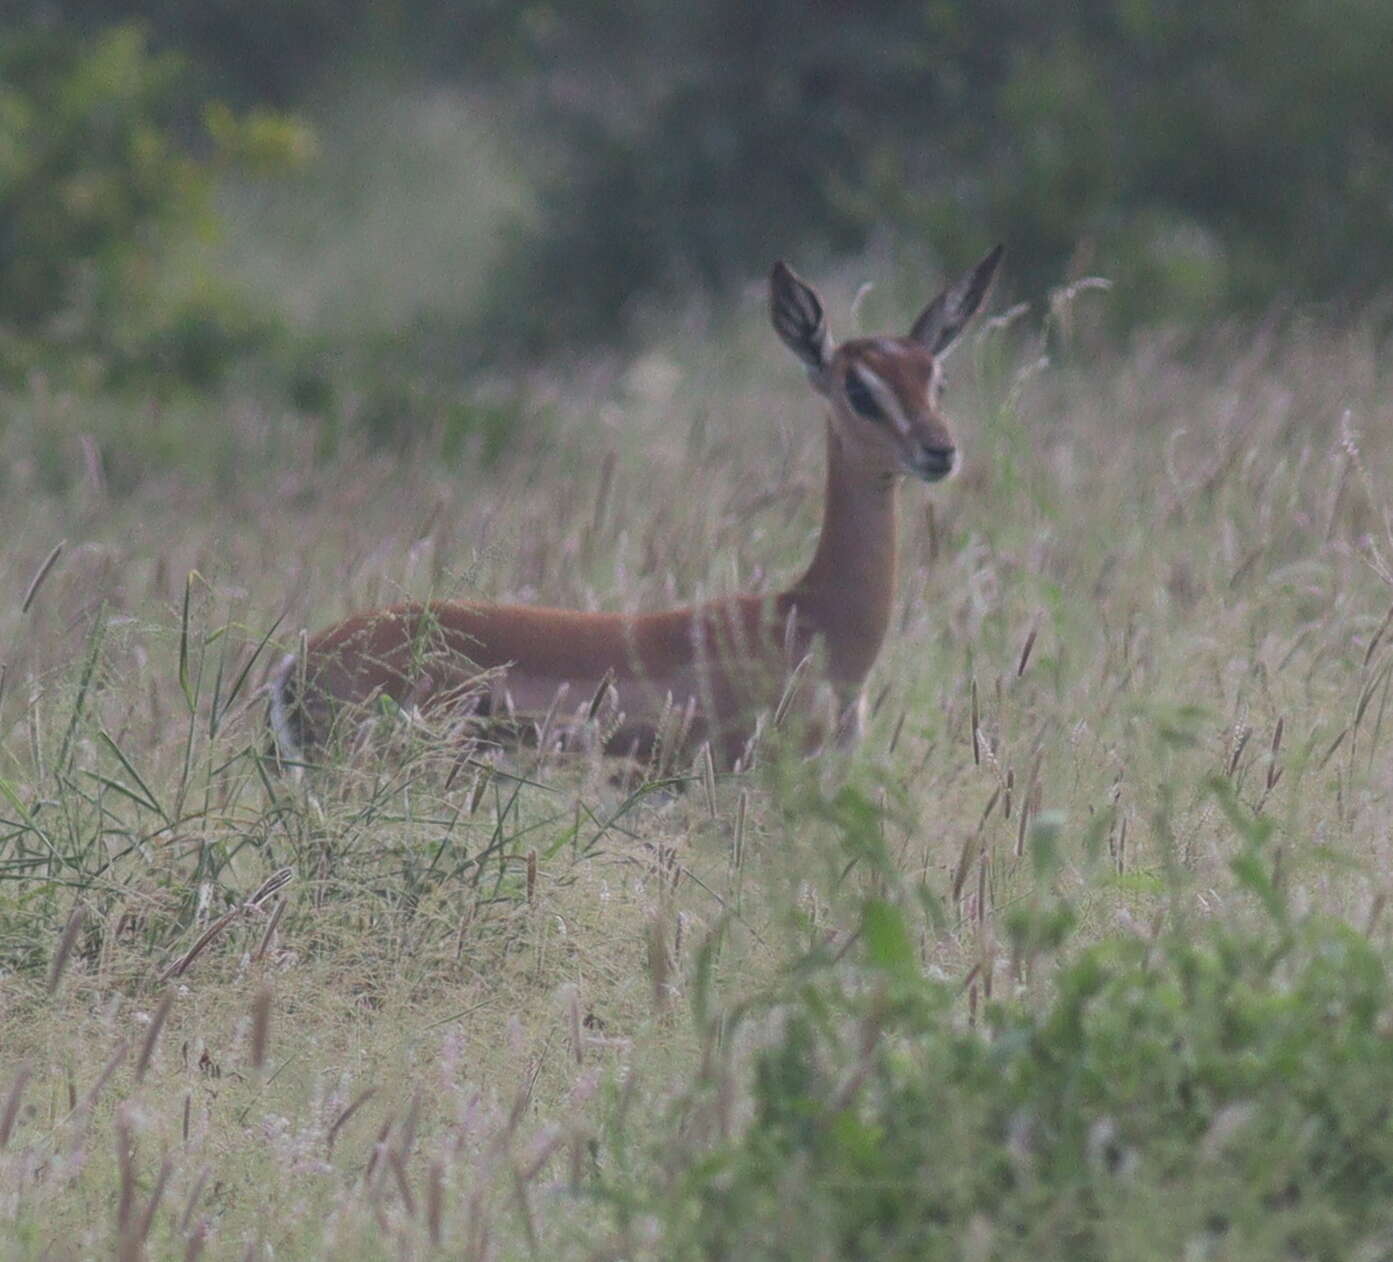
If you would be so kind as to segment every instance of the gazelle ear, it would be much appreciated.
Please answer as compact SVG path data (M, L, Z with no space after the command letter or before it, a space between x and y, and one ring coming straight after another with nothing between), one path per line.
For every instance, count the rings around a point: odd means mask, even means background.
M815 373L823 369L831 359L833 346L821 303L814 290L801 279L780 259L772 269L770 280L770 314L773 327L785 344Z
M978 308L990 285L1003 253L1003 245L998 245L953 286L942 293L929 304L915 322L908 337L924 346L935 355L945 353Z

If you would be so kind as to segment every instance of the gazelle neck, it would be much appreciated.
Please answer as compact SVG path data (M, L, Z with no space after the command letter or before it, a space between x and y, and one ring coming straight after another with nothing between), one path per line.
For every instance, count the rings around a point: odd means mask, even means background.
M784 594L798 608L800 618L825 638L830 676L840 683L859 684L871 667L887 631L895 592L898 476L893 469L860 463L851 456L829 418L826 431L827 465L824 516L816 551L805 575Z

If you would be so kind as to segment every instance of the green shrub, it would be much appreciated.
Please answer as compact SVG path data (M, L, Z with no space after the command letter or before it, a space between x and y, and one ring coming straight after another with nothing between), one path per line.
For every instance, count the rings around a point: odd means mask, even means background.
M273 330L273 323L241 308L228 286L186 284L172 301L160 270L160 259L181 240L217 229L211 201L216 173L233 162L259 172L281 169L308 156L312 139L299 124L258 110L239 120L225 109L209 107L203 157L187 144L189 104L181 60L171 54L152 54L139 25L112 26L81 40L68 28L35 26L7 28L0 43L0 330L0 372L12 379L61 355L89 356L122 377L138 369L175 374L202 385L219 375L226 360Z
M685 1094L654 1149L612 1171L604 1185L623 1239L650 1239L654 1256L669 1258L1321 1258L1384 1257L1393 1231L1393 990L1386 959L1367 939L1341 923L1291 917L1266 859L1262 825L1234 813L1248 835L1233 871L1266 910L1266 918L1173 925L1155 937L1113 937L1080 950L1065 944L1048 1003L1027 1004L1012 997L1017 977L995 979L1008 997L983 1004L979 1029L961 1020L961 987L922 976L910 917L894 902L872 897L864 904L857 969L814 955L800 962L781 991L716 1023L725 1052L712 1055L701 1086ZM1073 918L1055 899L1033 896L1018 911L1009 929L1020 974ZM733 1100L744 1094L751 1116L726 1139ZM754 1044L747 1060L729 1049Z
M156 234L172 225L199 226L207 223L209 185L200 167L171 143L169 110L179 66L172 57L149 55L139 29L120 26L84 44L71 41L57 31L10 32L0 51L0 116L5 130L0 145L0 241L0 308L6 322L25 332L52 329L61 316L71 331L130 301L131 288L138 287Z

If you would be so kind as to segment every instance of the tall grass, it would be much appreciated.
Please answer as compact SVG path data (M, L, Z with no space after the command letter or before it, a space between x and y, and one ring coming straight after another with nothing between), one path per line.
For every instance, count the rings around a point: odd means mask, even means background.
M1088 1173L998 1211L991 1175L1016 1158L1010 1088L1090 967L1106 968L1105 1013L1139 981L1222 964L1263 1013L1285 1011L1310 1047L1365 1068L1386 1020L1384 902L1390 865L1390 410L1385 348L1366 330L1319 330L1291 320L1108 345L1091 334L1086 290L1048 316L984 324L949 363L965 473L933 494L907 487L897 628L871 683L872 721L859 751L719 778L703 762L663 769L686 784L612 786L605 767L519 754L489 767L465 762L402 716L384 716L367 751L331 773L287 778L270 765L256 692L268 662L334 617L399 596L467 595L635 610L777 583L806 558L818 518L821 442L818 406L769 333L756 292L726 321L667 319L634 361L541 372L517 386L509 440L485 463L480 438L430 434L391 458L244 397L143 410L31 385L6 403L0 455L12 516L0 560L0 1236L16 1255L221 1256L775 1256L801 1240L813 1256L852 1256L871 1239L889 1256L1017 1256L1057 1222L1079 1256L1378 1255L1381 1148L1344 1184L1308 1164L1292 1230L1173 1211L1149 1131L1178 1152L1240 1144L1251 1110L1280 1122L1253 1134L1345 1138L1278 1109L1263 1083L1180 1114L1092 1095L1074 1147L1047 1150ZM869 1202L832 1194L850 1170L883 1182L880 1132L941 1055L968 1066L940 1106L935 1142L966 1164L928 1227L876 1183L903 1235L840 1236ZM1331 996L1315 972L1336 943L1367 1004L1323 1043L1303 1020ZM1210 992L1182 1011L1222 1033L1229 999ZM866 319L892 328L923 294L869 302ZM1050 1046L1060 1063L1102 1055L1091 1034ZM844 313L864 275L850 270L829 310ZM1379 1128L1355 1092L1341 1117Z

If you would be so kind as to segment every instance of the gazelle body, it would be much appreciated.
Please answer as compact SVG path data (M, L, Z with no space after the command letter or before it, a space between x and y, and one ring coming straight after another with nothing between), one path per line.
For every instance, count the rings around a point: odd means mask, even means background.
M926 308L907 335L833 343L817 295L780 261L771 275L771 318L780 337L805 364L814 387L826 402L827 482L822 529L813 559L799 581L778 594L738 596L685 608L646 614L615 614L456 602L405 604L356 615L310 638L301 657L286 657L271 683L270 721L281 756L296 761L323 744L340 713L385 697L408 709L461 712L480 724L525 722L555 732L603 711L606 752L646 757L658 743L694 748L707 740L718 763L729 766L741 760L762 716L787 705L794 684L807 699L824 698L830 715L812 714L814 726L850 740L859 731L863 684L887 633L895 591L896 500L903 474L934 482L953 471L955 442L939 406L942 357L980 304L1000 260L1000 246Z

